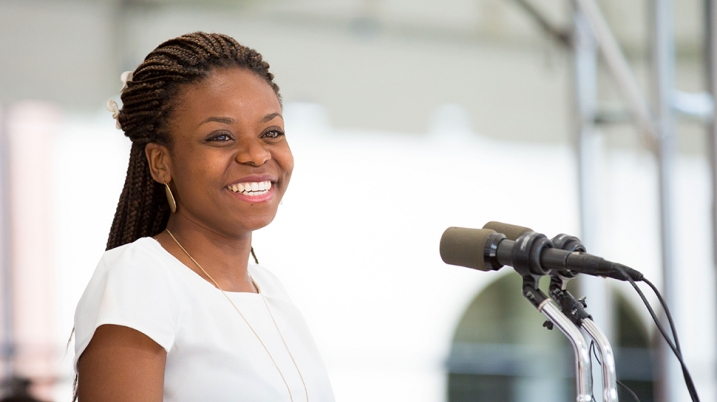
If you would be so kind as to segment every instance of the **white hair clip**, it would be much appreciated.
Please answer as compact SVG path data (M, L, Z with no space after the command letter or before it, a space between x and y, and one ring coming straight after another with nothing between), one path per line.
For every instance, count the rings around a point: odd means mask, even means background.
M124 91L127 87L127 82L131 80L133 75L133 71L126 71L122 73L120 77L121 81L123 84L122 88L120 90L120 94L124 92Z
M121 130L122 129L118 119L119 111L119 107L117 103L114 99L109 99L106 103L105 107L112 115L116 122L116 128Z
M116 122L116 128L121 130L122 128L118 118L120 110L117 102L113 99L109 99L106 103L105 107L112 115ZM120 95L128 88L127 82L132 79L133 71L126 71L121 74L120 79L123 85L120 91Z

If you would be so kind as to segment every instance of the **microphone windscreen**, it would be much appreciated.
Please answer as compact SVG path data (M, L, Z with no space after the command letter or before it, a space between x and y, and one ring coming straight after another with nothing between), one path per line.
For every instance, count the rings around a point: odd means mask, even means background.
M490 269L486 268L484 257L484 249L489 236L496 231L488 229L474 229L454 227L450 227L443 232L440 244L440 254L443 261L448 264L462 266L488 272Z
M515 240L522 235L529 232L533 232L533 230L529 228L495 221L490 221L484 225L483 229L490 229L500 233L504 234L508 240Z

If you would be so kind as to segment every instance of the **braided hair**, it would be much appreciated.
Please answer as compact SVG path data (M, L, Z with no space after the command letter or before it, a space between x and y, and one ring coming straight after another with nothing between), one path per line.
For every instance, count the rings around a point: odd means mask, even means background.
M171 147L172 139L168 132L168 122L177 104L177 96L182 87L199 81L209 76L214 69L238 67L255 73L270 85L280 100L279 88L273 81L274 76L269 71L269 66L258 52L242 45L228 35L195 32L166 41L153 50L136 69L121 96L123 105L117 119L125 134L132 142L130 157L126 178L111 228L107 245L107 250L132 242L141 237L156 235L166 228L170 213L162 184L155 182L151 176L145 153L146 144L152 142Z

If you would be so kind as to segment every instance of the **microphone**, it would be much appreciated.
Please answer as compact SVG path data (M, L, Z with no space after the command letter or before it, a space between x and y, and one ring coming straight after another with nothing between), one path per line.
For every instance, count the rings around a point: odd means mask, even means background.
M440 243L440 254L443 261L448 264L466 267L483 271L498 270L503 266L486 266L485 246L495 244L506 238L506 236L491 229L472 229L456 227L450 227L444 231ZM495 240L490 238L495 236Z
M642 280L643 276L637 271L590 254L556 249L548 238L527 228L502 226L512 235L520 234L515 240L511 240L504 234L491 229L475 229L450 227L443 233L440 244L440 254L443 261L448 264L462 266L483 271L499 270L504 266L512 266L520 275L545 275L552 270L565 270L592 275L608 277L620 280L628 280L627 276L636 281ZM491 226L501 228L500 223L491 221Z
M495 221L490 221L483 226L484 229L491 229L504 234L510 240L515 240L522 235L529 232L535 232L531 229L526 227ZM586 252L585 248L577 237L564 234L559 234L552 239L552 242L555 248L573 252L575 251ZM551 275L555 276L555 274L566 284L568 280L575 277L576 273L566 270L556 271L551 272Z
M491 229L499 233L503 234L510 240L515 240L522 235L529 232L535 232L532 229L525 227L504 223L496 221L490 221L483 226L483 229Z
M492 229L498 232L505 234L509 240L516 240L522 235L529 232L533 232L531 228L494 221L490 221L484 225L484 229ZM565 234L559 234L552 239L552 243L556 248L573 252L578 252L587 254L585 248L577 237ZM634 281L642 281L644 277L639 271L618 263L613 263L613 271L606 275L597 275L605 276L624 281L628 281L626 274ZM575 273L568 270L563 270L559 273L565 277L570 278L575 276Z

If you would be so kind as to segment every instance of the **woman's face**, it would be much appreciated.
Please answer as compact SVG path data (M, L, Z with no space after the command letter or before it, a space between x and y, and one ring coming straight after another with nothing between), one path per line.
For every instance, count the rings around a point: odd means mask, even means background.
M268 225L275 217L278 205L287 188L293 168L293 157L284 134L284 123L278 98L269 84L252 72L239 68L215 69L207 78L180 91L177 105L167 125L173 142L168 157L172 183L178 205L177 214L216 232L236 236Z

